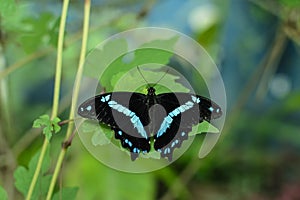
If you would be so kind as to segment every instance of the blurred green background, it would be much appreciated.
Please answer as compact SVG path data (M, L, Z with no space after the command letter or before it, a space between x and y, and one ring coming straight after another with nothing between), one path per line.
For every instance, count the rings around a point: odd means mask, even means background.
M265 199L287 200L300 199L300 50L300 0L229 0L225 1L191 0L183 1L179 0L143 1L97 0L92 2L88 50L115 33L132 28L148 26L155 26L169 28L185 33L203 45L216 62L223 77L227 95L228 111L225 125L220 139L211 153L200 161L197 156L199 145L205 135L198 135L193 144L183 156L168 167L155 172L144 174L129 174L116 171L103 165L91 156L81 143L78 137L75 137L63 165L59 180L62 185L79 188L76 199L150 199L202 199L206 200ZM43 142L43 137L38 129L32 129L32 123L38 116L51 111L55 69L57 34L62 2L45 0L25 1L0 0L0 128L0 185L5 188L10 199L23 199L22 195L14 188L14 171L18 165L27 166L31 158L40 148ZM73 84L78 64L80 48L83 11L83 1L73 0L70 4L67 21L65 47L63 57L63 74L59 118L68 119ZM64 138L65 127L62 132L54 137L51 143L50 160L50 170L46 173L51 174Z

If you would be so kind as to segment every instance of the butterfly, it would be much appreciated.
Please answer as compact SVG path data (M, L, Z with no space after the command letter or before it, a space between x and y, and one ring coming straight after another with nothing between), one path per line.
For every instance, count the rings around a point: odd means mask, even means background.
M101 94L93 97L83 102L78 108L78 114L84 118L95 120L110 127L114 131L116 139L120 140L122 147L130 151L131 159L133 161L138 157L140 153L146 154L150 152L151 146L160 153L161 157L172 161L173 152L175 148L180 148L183 141L188 139L188 133L192 131L192 126L196 125L204 120L210 122L210 120L219 118L222 114L221 107L211 100L205 97L193 94L176 92L177 93L164 93L156 95L154 86L148 86L147 94L132 92L114 92Z

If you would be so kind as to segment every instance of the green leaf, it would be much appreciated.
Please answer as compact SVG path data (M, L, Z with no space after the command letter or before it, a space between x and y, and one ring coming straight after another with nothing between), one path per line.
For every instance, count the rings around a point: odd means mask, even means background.
M54 47L56 47L58 42L59 28L60 22L60 18L61 17L57 18L55 22L51 28L50 27L49 36L50 36L49 43L50 44Z
M140 154L141 157L146 158L160 159L161 158L161 154L159 152L153 150L155 148L152 148L152 149L153 151L148 152L150 153L144 154Z
M151 63L155 63L164 65L168 63L170 59L173 55L172 50L174 46L178 39L178 36L165 40L155 40L151 42L143 44L140 48L132 52L128 52L128 45L125 39L119 39L113 40L109 42L101 49L96 49L89 55L88 60L85 66L85 75L98 79L100 78L100 83L105 87L107 91L111 91L113 89L113 85L111 83L111 79L115 76L117 71L119 77L126 73L131 69L136 67L140 65ZM102 77L96 77L100 75L98 74L102 74ZM117 58L116 55L121 55Z
M115 86L111 84L111 79L112 77L113 79L116 74L116 70L118 72L118 76L122 76L127 73L131 69L144 64L152 63L156 63L164 65L168 63L173 54L160 49L139 49L134 52L134 56L133 60L129 63L124 63L125 57L130 54L127 54L115 60L104 73L101 78L100 81L101 85L105 86L105 88L109 91L111 91L114 87ZM139 80L143 81L142 79ZM158 76L153 76L156 77Z
M99 125L99 123L95 123L92 121L86 120L79 128L80 133L81 131L85 134L93 134L91 141L94 146L100 145L104 145L109 144L111 139L112 139L113 134L112 130L108 127L104 125Z
M8 200L7 192L4 190L5 189L0 186L0 200Z
M115 55L121 55L127 52L127 44L126 40L121 38L122 39L117 39L110 41L106 44L104 45L102 49L97 48L92 51L91 52L88 57L88 62L86 62L84 69L84 74L87 76L95 78L98 80L100 78L99 76L103 71L110 63L114 61L115 57Z
M42 126L46 126L50 124L50 119L49 115L43 115L39 117L39 118L35 120L33 124L33 128L41 128Z
M206 121L201 122L198 126L194 126L192 132L188 135L191 136L199 134L208 132L209 133L219 133L219 130L208 122ZM197 130L194 129L197 128Z
M92 137L92 143L94 146L101 145L105 145L110 143L110 140L105 136L106 135L100 132L95 132Z
M22 166L18 166L14 173L15 183L16 189L20 192L25 196L27 195L32 179L34 175L35 171L38 161L40 153L41 152L37 152L32 158L29 163L28 168L28 169ZM46 195L51 179L52 175L42 175L45 173L49 170L50 164L50 160L49 147L46 151L43 161L41 169L41 173L38 179L32 195L32 199L41 199Z
M19 40L22 45L22 46L27 53L30 53L37 50L39 46L46 46L49 44L57 45L53 43L57 41L57 36L59 24L58 19L53 16L52 13L42 13L40 16L36 17L29 17L24 19L23 22L23 26L27 28L23 30L23 34L20 36Z
M24 17L28 14L27 10L28 11L27 7L24 5L27 3L22 2L14 3L17 1L11 0L0 0L0 8L1 26L1 30L7 34L12 35L18 35L23 32L24 28L23 21ZM13 37L11 38L13 43L17 40ZM6 42L8 42L9 38L6 38Z
M14 0L0 0L0 13L3 18L8 17L10 17L16 10L16 5Z
M61 191L57 191L59 192L55 193L52 199L53 200L65 200L63 199L70 200L75 200L77 193L79 188L77 187L66 187L61 189L63 190Z
M60 118L56 117L52 120L52 127L54 128L51 130L55 132L53 133L58 133L61 129L61 127L58 123L62 120Z
M161 77L164 76L164 78L160 80L160 82L155 86L157 94L161 93L172 92L189 92L190 90L185 87L180 83L178 82L180 78L180 77L172 75L173 74L168 74L167 75L165 71L156 71L158 70L153 71L147 70L147 71L143 73L143 75L147 81L151 82L155 82L157 81L157 77ZM143 79L138 79L137 81L137 77L141 76L139 72L135 70L130 73L123 75L123 73L119 73L115 74L115 76L111 78L111 85L115 86L114 87L114 90L119 91L134 91L136 88L136 92L138 92L146 94L147 92L147 85ZM168 85L169 87L167 88L162 85ZM138 86L143 85L145 86L140 87Z
M175 36L169 39L163 40L154 40L149 42L142 45L141 44L141 48L157 48L166 49L171 51L174 47L174 46L179 38L179 36Z
M89 134L91 135L92 133L91 141L94 146L103 145L109 144L111 141L113 135L113 131L108 127L107 126L102 124L97 123L93 122L95 121L85 120L79 128L79 132L80 132L86 135Z
M57 117L56 117L52 120L51 121L49 115L43 115L41 116L33 122L33 128L42 128L43 126L43 133L46 137L49 142L51 138L53 134L54 133L58 133L61 129L60 125L58 124L61 120Z

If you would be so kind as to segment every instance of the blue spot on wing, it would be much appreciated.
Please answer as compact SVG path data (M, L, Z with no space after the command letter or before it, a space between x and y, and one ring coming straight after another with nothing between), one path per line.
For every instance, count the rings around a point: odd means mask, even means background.
M193 95L191 95L192 99L195 103L200 103L200 98Z
M121 137L122 134L122 131L118 131L118 133Z
M86 109L87 111L91 111L92 110L92 106L90 104Z
M101 101L104 102L110 101L109 100L111 96L110 93L109 95L103 96L101 97Z

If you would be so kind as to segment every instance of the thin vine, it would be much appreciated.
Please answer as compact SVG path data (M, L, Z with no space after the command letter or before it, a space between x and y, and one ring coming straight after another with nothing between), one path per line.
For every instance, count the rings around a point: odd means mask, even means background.
M75 115L75 113L79 91L80 81L82 77L83 72L83 68L86 54L86 50L88 34L89 26L90 8L91 4L90 0L85 0L84 9L84 14L83 31L82 44L79 62L78 69L74 85L74 90L69 117L69 119L73 119ZM56 183L58 175L62 165L67 149L68 146L64 146L61 150L57 161L50 185L47 195L46 200L50 200L53 193L54 187ZM74 126L74 122L72 120L68 125L67 132L65 138L66 141L69 141L72 136L72 134Z
M62 59L63 45L65 28L67 12L69 3L69 0L64 0L62 10L62 14L60 22L59 33L58 38L57 57L56 68L55 79L54 92L53 103L51 119L57 118L59 99L61 83L62 63ZM49 144L49 142L46 137L45 137L41 152L39 158L37 166L32 180L27 194L26 200L30 200L32 196L41 168L44 158L46 150Z

